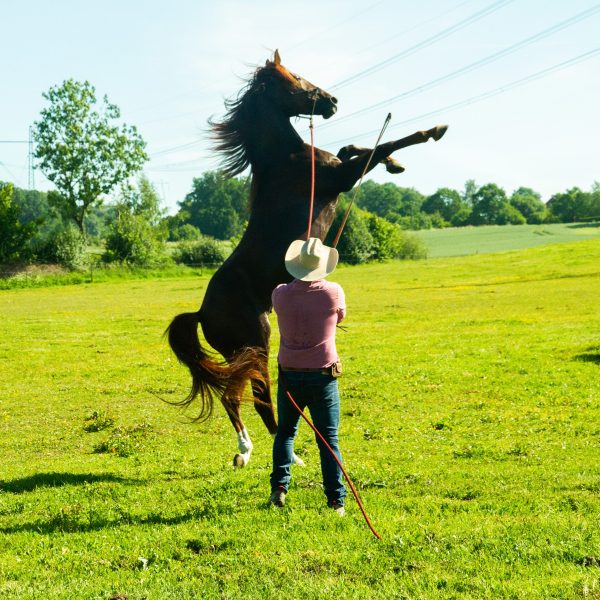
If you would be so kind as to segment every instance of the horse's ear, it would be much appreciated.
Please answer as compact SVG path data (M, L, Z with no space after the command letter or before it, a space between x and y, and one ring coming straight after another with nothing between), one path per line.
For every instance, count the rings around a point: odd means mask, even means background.
M278 49L276 49L274 53L273 63L277 66L281 64L281 60L280 55Z

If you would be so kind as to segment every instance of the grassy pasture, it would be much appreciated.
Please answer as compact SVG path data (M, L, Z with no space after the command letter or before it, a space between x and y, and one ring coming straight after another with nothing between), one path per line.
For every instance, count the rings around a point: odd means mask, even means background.
M441 257L460 256L523 249L544 245L600 238L600 223L595 223L552 224L505 226L487 226L424 230L413 233L424 241L428 249L428 256L434 258Z
M305 425L296 444L308 467L296 470L285 509L267 507L271 442L249 405L244 414L256 448L248 468L236 472L229 466L235 449L232 427L219 406L209 422L194 426L153 395L180 399L189 384L184 370L173 362L161 335L171 315L197 307L208 277L125 281L0 291L0 593L3 598L99 599L272 598L591 598L600 599L600 260L600 239L504 253L339 269L334 276L346 289L349 308L348 331L339 333L339 349L344 361L341 440L347 466L384 541L372 537L351 497L343 520L324 507L316 447Z

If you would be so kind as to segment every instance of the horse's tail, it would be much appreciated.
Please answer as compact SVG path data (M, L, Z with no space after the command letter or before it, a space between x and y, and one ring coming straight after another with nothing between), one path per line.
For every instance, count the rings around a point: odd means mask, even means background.
M264 361L266 355L264 349L252 347L243 348L227 363L214 360L202 347L198 335L198 325L201 319L200 311L193 313L184 313L175 317L165 332L168 337L169 345L179 361L188 368L192 377L192 385L188 396L181 401L173 404L187 408L198 396L200 401L200 412L194 420L204 420L211 415L215 395L225 403L234 400L224 393L229 388L241 392L246 382L252 378L254 389L266 384L266 375L259 369L260 361Z

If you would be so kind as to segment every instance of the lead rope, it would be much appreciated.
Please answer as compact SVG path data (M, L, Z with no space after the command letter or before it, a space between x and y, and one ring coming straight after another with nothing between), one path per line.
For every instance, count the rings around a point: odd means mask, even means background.
M381 535L376 531L369 518L353 483L342 464L329 444L295 401L290 392L282 370L280 365L278 366L280 379L284 384L286 394L292 404L329 451L340 468L355 498L365 520L368 526L377 539L382 540Z
M368 526L377 539L382 540L380 534L376 531L369 518L353 483L340 461L331 447L322 435L305 414L293 398L290 392L284 375L280 365L278 367L279 371L280 381L284 384L285 392L291 403L325 446L330 453L341 470L355 498L365 520ZM311 144L311 182L310 205L307 232L307 241L310 237L314 203L315 183L315 153L313 116L316 102L315 98L309 124ZM361 176L358 189L367 170L377 146L391 118L391 113L389 113L377 140L376 144L372 151L366 166ZM351 204L334 242L334 247L336 246L348 216ZM356 196L355 192L352 202Z
M344 216L343 220L332 245L334 249L336 248L352 207L360 189L364 177L371 163L373 156L386 129L391 119L391 113L388 113L374 147L371 152L368 160L361 175L359 182L355 189L349 205Z

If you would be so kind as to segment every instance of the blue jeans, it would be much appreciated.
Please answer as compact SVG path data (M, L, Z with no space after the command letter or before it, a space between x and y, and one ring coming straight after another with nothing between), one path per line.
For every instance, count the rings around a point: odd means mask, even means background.
M287 491L291 478L290 470L294 441L301 416L290 401L286 393L286 388L301 409L308 407L313 423L334 451L340 462L342 461L338 437L338 430L340 419L340 401L337 380L329 375L316 372L305 372L287 371L279 374L277 399L278 415L278 428L273 447L273 470L271 474L271 490L281 487ZM319 438L315 436L319 447L324 490L329 504L336 503L343 506L346 493L342 471L329 451Z

